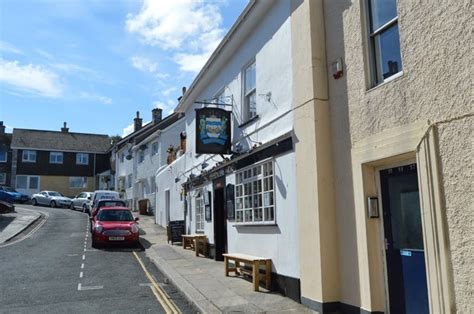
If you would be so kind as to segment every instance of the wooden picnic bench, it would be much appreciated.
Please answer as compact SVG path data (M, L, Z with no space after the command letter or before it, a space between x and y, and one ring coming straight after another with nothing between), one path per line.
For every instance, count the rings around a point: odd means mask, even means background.
M254 288L254 291L259 291L259 287L261 279L265 280L266 289L270 290L271 286L271 259L243 254L235 253L223 253L224 258L225 268L225 275L229 277L229 272L233 272L237 275L243 275L245 274L251 276ZM262 275L260 272L260 267L264 265L264 272ZM246 266L250 266L250 270L244 267L240 264L244 264ZM233 262L234 266L232 268L229 264L229 262Z
M192 234L188 235L182 235L182 241L183 249L191 248L191 249L195 251L196 257L200 253L207 257L207 236L203 234Z

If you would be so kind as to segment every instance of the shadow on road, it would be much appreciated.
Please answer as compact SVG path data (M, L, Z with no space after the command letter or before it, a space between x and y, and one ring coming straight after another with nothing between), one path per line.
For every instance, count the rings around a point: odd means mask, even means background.
M4 230L15 218L16 217L5 217L0 215L0 232Z

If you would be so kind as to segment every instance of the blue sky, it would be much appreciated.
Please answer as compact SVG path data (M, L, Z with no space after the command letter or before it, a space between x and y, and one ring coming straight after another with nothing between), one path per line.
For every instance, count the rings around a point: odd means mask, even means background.
M1 0L0 5L0 121L4 121L8 132L13 128L59 130L65 120L72 132L96 133L114 135L130 131L135 112L139 110L144 122L151 121L151 110L155 107L162 107L164 116L171 113L181 94L181 86L189 86L199 70L246 5L248 0L39 0Z

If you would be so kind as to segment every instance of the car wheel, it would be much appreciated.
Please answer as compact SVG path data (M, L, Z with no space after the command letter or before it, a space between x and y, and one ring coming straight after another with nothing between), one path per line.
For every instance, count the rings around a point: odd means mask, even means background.
M55 208L56 206L56 202L55 201L51 201L50 206L50 207Z
M75 208L72 202L71 203L69 207L71 210L75 210Z
M82 212L85 213L89 214L88 213L88 209L86 204L83 204L82 208Z
M32 199L32 204L33 206L37 206L38 204L36 199Z

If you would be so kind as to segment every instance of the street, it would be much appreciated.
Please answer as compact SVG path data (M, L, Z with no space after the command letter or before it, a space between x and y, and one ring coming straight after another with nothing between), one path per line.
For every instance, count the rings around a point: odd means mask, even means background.
M196 312L172 286L165 283L166 281L151 262L145 257L141 247L136 248L118 247L98 250L91 248L90 233L88 229L88 216L80 212L62 208L35 207L28 205L18 205L24 208L39 211L44 215L44 219L32 226L17 238L0 246L0 313L97 313L102 312L125 313L158 313L175 312L192 313Z

